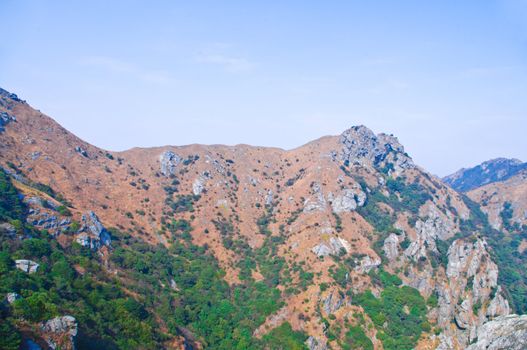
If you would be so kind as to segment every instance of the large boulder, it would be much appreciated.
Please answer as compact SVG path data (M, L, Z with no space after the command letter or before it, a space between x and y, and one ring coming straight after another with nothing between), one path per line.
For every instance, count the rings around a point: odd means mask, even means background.
M38 270L39 266L39 264L31 260L21 259L17 260L15 260L16 267L21 270L25 272L30 274L34 273Z

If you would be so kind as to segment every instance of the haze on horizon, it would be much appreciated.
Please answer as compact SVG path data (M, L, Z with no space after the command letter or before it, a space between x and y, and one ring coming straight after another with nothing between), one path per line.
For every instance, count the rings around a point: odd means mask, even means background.
M492 158L512 157L527 161L527 0L462 1L421 1L330 2L318 3L269 1L258 4L234 1L222 3L210 1L194 2L159 1L151 4L135 1L52 2L4 0L0 4L0 19L6 31L0 47L0 87L15 93L88 142L112 150L172 144L249 144L290 149L325 135L336 135L353 125L363 124L376 131L396 134L417 164L438 175L445 175Z

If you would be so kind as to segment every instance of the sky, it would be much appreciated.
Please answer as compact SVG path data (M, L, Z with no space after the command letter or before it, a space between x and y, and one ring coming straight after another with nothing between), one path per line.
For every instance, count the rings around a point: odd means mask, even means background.
M527 161L527 0L337 1L58 1L0 0L0 21L3 31L0 47L0 87L15 93L80 137L96 146L115 151L138 147L199 143L232 145L242 143L291 149L325 135L337 135L353 125L365 125L375 131L395 134L418 165L441 176L495 157L512 157Z

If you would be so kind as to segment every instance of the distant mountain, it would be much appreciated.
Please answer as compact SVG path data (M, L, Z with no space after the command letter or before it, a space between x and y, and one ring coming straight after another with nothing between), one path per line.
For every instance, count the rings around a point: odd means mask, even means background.
M443 181L449 185L454 189L461 192L466 192L493 182L504 181L524 170L527 169L527 163L524 163L517 159L498 158L496 159L490 160L471 168L466 169L464 168L451 175L444 177Z

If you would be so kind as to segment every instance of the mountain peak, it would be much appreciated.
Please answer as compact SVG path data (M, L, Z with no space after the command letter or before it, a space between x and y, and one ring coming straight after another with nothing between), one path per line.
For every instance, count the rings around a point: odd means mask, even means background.
M381 133L377 135L370 129L363 125L354 126L343 132L340 137L340 141L343 146L342 151L342 159L349 164L355 164L365 166L369 165L390 172L392 171L399 172L404 169L414 168L415 166L410 156L405 152L403 147L395 136L387 134Z
M459 170L453 174L446 176L443 180L453 188L459 191L466 192L493 182L504 181L510 178L526 168L527 170L527 164L517 159L511 159L502 157L486 161L474 167L466 169L464 168Z

